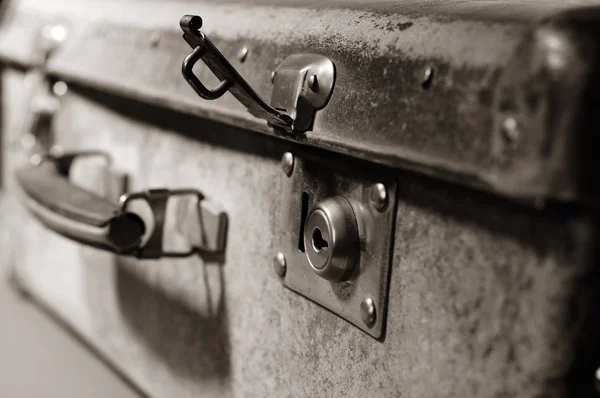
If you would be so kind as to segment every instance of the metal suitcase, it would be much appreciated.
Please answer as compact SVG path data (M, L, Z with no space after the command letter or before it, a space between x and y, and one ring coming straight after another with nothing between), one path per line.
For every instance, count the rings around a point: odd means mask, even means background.
M15 284L82 338L117 371L151 397L237 396L568 397L594 396L600 356L598 343L597 186L595 182L600 28L600 11L589 2L513 1L300 2L277 0L239 2L169 1L4 0L0 28L0 59L2 63L2 259L11 264Z

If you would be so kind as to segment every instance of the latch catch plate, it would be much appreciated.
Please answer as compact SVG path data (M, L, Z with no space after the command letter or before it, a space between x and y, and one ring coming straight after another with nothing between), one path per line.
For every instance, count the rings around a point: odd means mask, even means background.
M275 71L274 84L271 100L271 104L275 109L283 111L293 119L292 130L298 132L303 132L311 129L316 111L323 108L328 102L332 94L335 80L335 66L329 58L318 54L296 54L286 58Z

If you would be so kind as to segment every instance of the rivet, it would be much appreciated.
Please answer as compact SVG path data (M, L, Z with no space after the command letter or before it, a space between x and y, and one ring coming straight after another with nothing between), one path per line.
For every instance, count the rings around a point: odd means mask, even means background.
M55 82L52 88L52 90L55 96L59 97L63 96L67 93L68 89L68 85L63 81L58 81L56 82Z
M274 83L275 78L276 74L275 70L274 72L273 70L270 75L271 83Z
M33 148L36 142L36 138L33 134L29 133L26 133L21 137L20 142L21 147L26 150Z
M387 189L384 184L380 183L375 183L371 188L370 196L370 200L372 204L378 211L382 211L386 207L388 199Z
M361 303L360 308L361 315L361 319L366 326L370 328L374 325L376 318L376 309L375 305L373 301L370 297L366 297Z
M284 254L280 252L278 252L274 258L274 262L273 263L276 274L281 278L285 277L286 271L286 259Z
M285 174L289 177L292 175L294 166L294 157L292 153L290 152L285 152L282 157L281 162L282 167Z
M46 25L42 30L42 34L46 39L58 44L63 42L67 39L68 32L65 26L59 24L55 25Z
M519 138L521 134L520 129L518 123L515 118L511 117L507 117L509 118L505 119L502 125L502 130L505 138L510 141L515 141Z
M312 74L309 78L308 80L308 84L309 88L313 91L317 91L318 89L318 79L316 74Z
M156 32L154 32L150 35L149 39L150 45L153 47L157 47L160 41L161 35L160 37L160 33Z
M35 166L39 165L41 163L42 159L41 155L37 154L33 154L30 158L30 163Z
M431 85L433 80L434 74L434 70L432 67L428 66L429 67L426 67L424 71L421 85L423 89L428 89Z
M249 51L247 47L244 47L239 51L238 56L238 60L243 63L246 59Z

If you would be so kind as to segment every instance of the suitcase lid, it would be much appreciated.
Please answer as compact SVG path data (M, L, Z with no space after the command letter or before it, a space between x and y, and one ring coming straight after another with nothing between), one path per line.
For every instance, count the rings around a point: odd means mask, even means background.
M26 68L43 67L48 75L74 84L240 127L254 132L277 135L287 139L397 168L406 168L518 199L581 201L593 199L596 188L590 175L595 160L591 150L597 129L593 106L597 100L597 75L600 11L596 8L575 8L579 2L545 1L522 3L515 1L404 1L400 3L352 0L327 2L288 0L254 0L250 2L152 1L147 2L14 0L8 3L0 30L0 57L3 62ZM300 135L282 135L251 114L229 93L214 101L201 100L181 77L181 61L190 52L178 24L183 14L201 14L204 32L259 95L268 102L273 86L270 75L288 55L312 53L325 55L335 63L336 83L328 105L316 113L312 130ZM44 64L40 43L40 33L46 25L64 26L65 39ZM208 85L219 82L205 66L195 72ZM203 134L201 123L194 134Z

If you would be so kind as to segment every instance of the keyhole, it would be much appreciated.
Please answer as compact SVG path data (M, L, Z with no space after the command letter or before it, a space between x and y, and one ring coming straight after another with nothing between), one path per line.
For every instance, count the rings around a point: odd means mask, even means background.
M328 247L328 242L324 239L321 230L318 228L313 229L312 242L314 248L316 252L320 252L322 250L326 250Z

